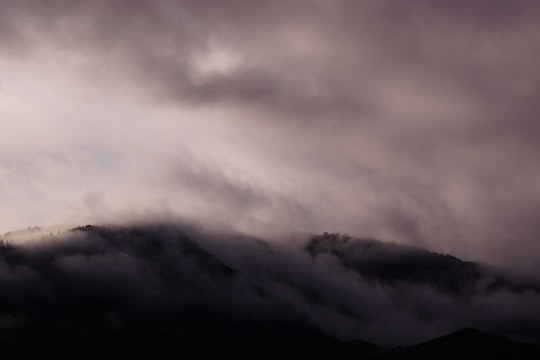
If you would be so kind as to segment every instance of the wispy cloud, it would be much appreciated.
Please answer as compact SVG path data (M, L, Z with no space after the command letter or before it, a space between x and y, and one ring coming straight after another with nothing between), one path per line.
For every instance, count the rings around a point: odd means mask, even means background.
M198 208L228 221L235 212L247 213L240 225L252 231L260 224L280 223L280 227L304 231L333 230L411 243L536 272L540 251L536 214L540 209L537 160L539 129L537 124L539 7L534 1L410 1L398 4L392 1L263 1L255 3L240 1L114 1L107 2L37 1L5 1L0 6L1 52L0 99L0 172L2 229L45 223L55 223L133 213L189 213Z

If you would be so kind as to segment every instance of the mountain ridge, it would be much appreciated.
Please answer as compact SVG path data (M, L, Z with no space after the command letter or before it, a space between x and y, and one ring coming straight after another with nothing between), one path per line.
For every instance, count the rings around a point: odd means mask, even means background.
M338 358L416 358L419 349L432 349L421 341L465 326L487 323L495 333L500 328L478 318L478 306L494 306L491 299L510 294L520 301L529 301L535 291L514 292L514 286L489 287L470 282L466 276L471 268L481 280L487 270L473 263L419 249L369 240L326 234L311 237L302 244L286 245L248 237L236 240L234 235L202 233L174 224L115 226L90 225L73 228L52 242L49 233L42 242L34 241L27 246L10 242L8 237L0 237L0 344L7 355L26 351L29 358L49 348L60 359L84 346L89 357L154 357L167 351L193 356L274 358L285 354L319 359ZM517 334L525 329L534 336L538 324L531 320L523 326L522 319L509 313L506 328L514 327ZM429 268L441 269L445 267L459 276L444 278L454 282L452 288L432 281L439 274ZM480 288L460 294L459 282L466 279L465 285ZM386 351L396 343L406 344L405 348ZM384 266L398 266L402 271L387 271ZM494 319L500 315L500 309L494 308L493 313ZM428 272L425 276L410 265ZM457 316L466 316L462 321L454 321ZM506 343L501 337L492 341ZM182 344L176 350L173 344Z

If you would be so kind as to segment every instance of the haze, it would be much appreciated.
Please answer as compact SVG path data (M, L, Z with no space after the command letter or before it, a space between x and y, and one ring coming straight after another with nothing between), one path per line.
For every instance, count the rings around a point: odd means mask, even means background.
M123 221L127 219L187 217L253 234L331 231L416 245L470 259L489 262L518 271L539 271L540 255L539 109L540 7L535 1L486 0L334 1L317 0L269 1L123 0L101 1L3 1L0 7L0 232L26 227Z

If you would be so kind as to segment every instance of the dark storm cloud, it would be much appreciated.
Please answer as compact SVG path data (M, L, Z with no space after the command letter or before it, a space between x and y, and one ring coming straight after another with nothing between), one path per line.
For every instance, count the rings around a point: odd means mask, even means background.
M536 57L534 18L539 12L534 2L481 2L414 1L399 5L392 1L335 2L315 1L272 2L264 1L255 5L244 1L209 2L181 1L102 1L89 3L62 1L47 3L29 1L25 2L7 2L3 7L4 26L10 29L9 34L27 35L31 41L42 36L41 40L67 42L83 49L119 56L117 67L133 66L154 86L179 101L216 102L269 105L271 110L292 107L302 111L326 109L335 113L325 115L333 119L349 105L358 119L363 101L371 102L370 91L377 88L376 81L390 80L394 77L411 77L409 86L426 81L439 83L427 84L442 92L463 91L496 105L493 101L495 95L510 102L511 86L526 80L532 86L536 72L530 55ZM207 50L211 42L235 49L244 60L240 67L226 74L210 74L203 80L195 81L193 73L197 65L193 57ZM521 56L511 56L507 50L519 51Z
M274 221L281 222L282 209L293 207L291 216L303 218L290 226L300 230L327 229L377 236L428 246L472 258L479 258L534 272L540 259L539 230L534 215L540 211L539 169L535 154L540 150L537 99L540 89L539 6L533 1L303 1L183 1L52 1L6 1L1 4L1 40L10 54L33 54L43 47L59 47L82 55L95 73L113 79L114 87L125 89L135 104L140 97L150 98L153 105L216 111L238 135L234 141L222 140L223 148L232 148L231 142L250 154L252 162L241 169L265 180L251 184L215 172L170 174L170 182L185 183L192 193L212 194L218 207L277 214ZM288 189L280 193L264 188L283 179L293 179ZM212 121L195 117L192 122ZM129 129L128 119L119 121ZM211 139L201 147L215 145ZM210 156L222 155L217 149Z
M20 44L25 45L24 36L29 41L57 42L74 46L79 51L90 51L90 56L114 57L116 62L113 66L122 71L125 67L143 77L146 86L175 101L200 104L220 102L249 106L258 105L268 109L298 112L313 116L321 111L347 110L357 112L363 107L354 94L344 92L331 86L322 86L309 74L302 72L297 76L284 72L284 62L289 60L281 54L281 46L290 47L285 41L287 29L294 29L296 22L308 19L310 14L319 17L319 7L315 2L260 3L256 6L243 1L218 2L201 4L189 1L164 1L159 3L143 1L131 2L121 1L88 3L59 1L51 4L30 1L5 5L4 16L12 34L23 38ZM204 55L213 42L238 49L245 61L240 68L227 74L214 73L197 80L197 55ZM267 58L275 46L276 66L271 65L272 60ZM303 58L296 61L296 67L303 67ZM11 17L20 20L14 24L8 21ZM261 43L252 41L257 36L261 37ZM293 18L285 17L288 12Z

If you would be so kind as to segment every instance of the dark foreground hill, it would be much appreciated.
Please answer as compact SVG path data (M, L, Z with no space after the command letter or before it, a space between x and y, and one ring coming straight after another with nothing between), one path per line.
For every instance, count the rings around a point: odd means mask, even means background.
M540 347L536 345L532 344L514 341L508 339L500 336L483 332L470 328L465 328L454 333L447 335L407 348L390 351L385 353L383 359L418 360L438 359L443 360L468 359L482 359L505 360L515 359L526 360L540 359Z
M539 303L535 284L504 277L476 264L414 248L329 234L309 238L299 246L271 243L238 235L210 234L191 228L160 224L128 227L85 226L55 235L37 231L38 239L26 245L16 245L7 234L0 244L0 352L4 358L37 358L41 357L127 359L172 358L269 359L284 358L335 359L422 359L448 356L527 359L539 355L537 347L498 336L467 330L415 346L388 350L371 342L390 348L400 344L408 346L460 327L478 324L497 333L534 339L538 330L538 315L532 305ZM515 301L519 312L507 304Z

